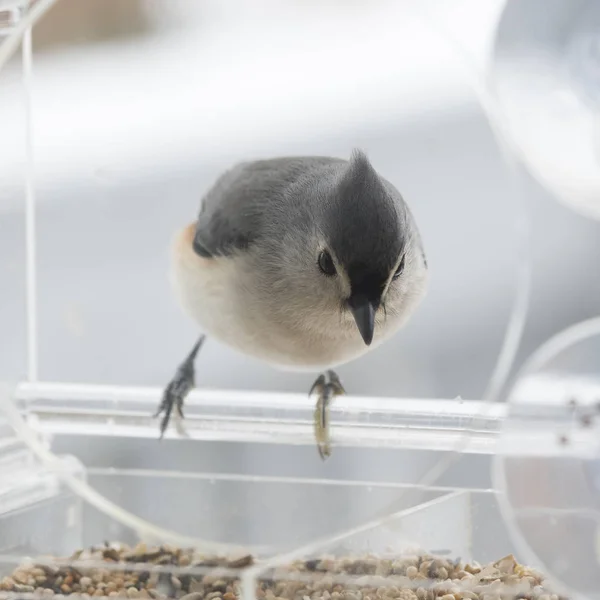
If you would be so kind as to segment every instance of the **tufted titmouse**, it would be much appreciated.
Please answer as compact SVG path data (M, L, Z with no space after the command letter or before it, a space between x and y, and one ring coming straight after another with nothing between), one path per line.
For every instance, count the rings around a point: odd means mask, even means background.
M407 320L424 295L427 282L427 265L419 233L411 213L398 190L376 172L365 155L356 150L349 161L326 157L292 157L241 163L223 174L203 199L197 221L178 232L173 248L172 281L183 310L208 334L237 350L287 370L328 370L313 383L310 393L319 393L314 422L317 445L322 458L329 455L328 410L331 397L345 392L340 381L331 368L357 358L395 333ZM174 407L182 415L183 400L194 384L194 360L204 340L202 335L167 387L157 414L165 413L160 427L163 435Z

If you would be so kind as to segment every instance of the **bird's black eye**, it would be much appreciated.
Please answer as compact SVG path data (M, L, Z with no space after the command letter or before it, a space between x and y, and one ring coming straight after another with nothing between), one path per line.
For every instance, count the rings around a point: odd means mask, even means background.
M401 260L394 274L392 279L395 280L400 277L404 269L405 261L405 255L403 255Z
M336 274L336 269L331 256L329 252L325 251L321 251L318 257L318 265L320 269L324 274L328 276L332 276Z

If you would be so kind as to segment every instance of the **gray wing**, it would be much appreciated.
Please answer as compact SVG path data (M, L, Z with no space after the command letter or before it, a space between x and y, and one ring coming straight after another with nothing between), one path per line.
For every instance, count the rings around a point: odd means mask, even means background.
M237 250L246 248L259 238L269 220L281 209L286 210L286 204L290 199L289 191L303 176L316 177L321 170L347 162L340 159L324 157L289 157L243 163L239 164L223 174L205 196L202 200L198 219L195 246L195 250L207 258L222 255L227 255Z

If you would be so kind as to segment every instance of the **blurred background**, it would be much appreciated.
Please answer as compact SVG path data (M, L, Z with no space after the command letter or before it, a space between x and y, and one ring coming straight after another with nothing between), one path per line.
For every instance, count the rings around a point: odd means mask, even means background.
M33 82L27 90L18 54L0 73L0 381L22 382L27 376L25 294L25 196L27 169L27 108L30 103L37 216L39 379L44 381L164 387L199 333L178 307L168 281L169 244L177 231L195 219L201 198L222 170L241 160L296 154L348 156L355 146L364 149L379 172L396 185L410 205L421 231L431 272L430 294L407 326L393 340L338 371L350 394L396 398L481 399L497 359L517 290L517 268L531 260L531 304L516 366L549 337L571 324L598 314L600 237L598 225L557 201L531 174L498 145L480 101L503 0L252 0L58 0L33 30ZM371 445L340 445L326 464L320 461L312 445L274 435L266 441L231 442L226 427L242 412L236 408L202 438L169 437L159 444L142 400L130 396L118 402L109 394L95 403L57 401L34 406L29 421L58 456L69 455L75 473L82 473L93 488L126 509L163 526L227 541L264 539L290 544L365 521L400 498L399 483L413 484L448 455L452 440L469 423L467 403L443 403L449 410L412 411L420 404L398 402L387 434L394 442L386 446L376 408L359 416L372 434ZM512 16L503 34L516 78L502 90L530 94L516 120L537 144L576 159L582 155L541 129L553 122L528 84L538 63L520 71L519 50L533 37L548 39L551 28L562 41L570 17L585 0L511 0ZM197 383L200 388L307 392L316 374L282 373L209 340L197 361ZM492 502L465 495L465 506L441 508L437 522L458 525L479 560L497 558L515 548L491 492ZM435 480L441 485L490 490L497 429L505 422L496 411L472 438L480 445L464 454ZM5 459L0 511L22 491L23 503L34 503L30 482L41 480L7 426L0 422ZM133 532L86 504L79 524L86 542L130 537ZM23 0L0 0L0 44L18 21ZM0 521L3 549L22 548L22 520L13 541ZM522 493L538 485L520 456L524 469L515 487ZM545 172L577 184L569 169L553 168ZM523 95L506 93L506 108L519 108ZM297 433L309 431L307 415L298 410ZM527 222L530 238L526 251L521 247L519 232ZM42 516L40 532L59 520ZM597 365L596 345L584 355ZM360 482L335 490L341 480Z
M530 313L518 361L559 329L597 313L600 286L598 225L566 209L502 156L474 91L473 75L481 72L502 2L455 2L451 11L443 2L424 2L418 12L409 0L260 2L156 0L60 0L34 29L33 118L38 218L40 380L164 386L198 334L176 304L168 282L168 248L174 232L194 219L202 195L222 170L237 161L286 154L326 154L347 157L354 146L365 149L376 168L399 188L411 206L422 233L432 275L428 298L406 328L387 344L338 371L349 391L359 395L480 398L496 361L515 294L518 224L525 213L530 218L533 285ZM25 108L19 56L0 73L0 331L0 377L18 380L25 377L24 241ZM307 392L314 375L282 373L240 355L210 339L197 363L199 387ZM438 25L432 26L423 15L435 15Z

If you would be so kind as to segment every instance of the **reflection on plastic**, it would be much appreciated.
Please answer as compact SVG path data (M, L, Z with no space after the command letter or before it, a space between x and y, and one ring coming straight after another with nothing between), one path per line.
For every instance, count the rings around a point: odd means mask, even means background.
M533 176L562 202L584 215L600 220L600 4L595 0L508 0L498 28L490 74L490 83L504 117L514 151L527 166Z

